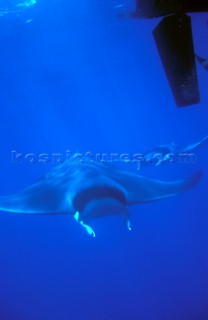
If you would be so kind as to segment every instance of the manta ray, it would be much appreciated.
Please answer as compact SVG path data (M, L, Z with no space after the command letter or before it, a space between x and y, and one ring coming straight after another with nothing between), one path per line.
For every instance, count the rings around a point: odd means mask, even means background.
M122 170L111 164L87 160L81 161L77 159L69 159L53 168L39 180L19 192L12 195L4 196L0 197L0 210L13 213L36 214L71 214L86 230L91 235L95 238L95 233L90 225L91 220L95 218L107 215L119 215L123 218L128 229L131 230L130 216L128 207L136 204L148 202L174 196L183 192L195 185L201 176L200 172L196 173L188 179L170 182L153 180L128 171Z
M159 145L148 151L144 152L142 161L143 162L139 163L138 170L142 165L151 164L156 164L156 166L168 161L171 161L179 156L190 154L197 150L200 147L208 143L208 136L207 136L195 143L193 143L184 147L182 147L178 146L173 143L165 145Z

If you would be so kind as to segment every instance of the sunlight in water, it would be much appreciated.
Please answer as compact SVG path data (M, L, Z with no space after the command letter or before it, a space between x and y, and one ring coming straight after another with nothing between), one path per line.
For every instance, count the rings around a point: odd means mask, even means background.
M36 4L36 0L27 0L23 2L16 5L18 7L28 7L32 6Z
M20 13L22 9L29 8L36 4L38 2L35 0L26 0L22 2L16 1L15 2L17 3L11 2L13 3L8 2L6 6L0 6L0 17L4 16L8 14L18 14ZM1 3L0 5L2 5Z

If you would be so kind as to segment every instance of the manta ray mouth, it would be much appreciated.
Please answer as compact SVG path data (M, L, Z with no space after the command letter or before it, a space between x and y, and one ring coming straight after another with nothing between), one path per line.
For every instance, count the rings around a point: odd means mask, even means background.
M74 198L73 200L73 204L75 211L82 212L86 211L84 210L88 208L89 208L89 204L94 204L94 208L104 206L104 207L109 205L109 200L111 203L111 205L114 201L114 206L126 206L126 199L125 195L122 191L118 189L113 187L103 186L95 186L93 187L84 189L77 194Z

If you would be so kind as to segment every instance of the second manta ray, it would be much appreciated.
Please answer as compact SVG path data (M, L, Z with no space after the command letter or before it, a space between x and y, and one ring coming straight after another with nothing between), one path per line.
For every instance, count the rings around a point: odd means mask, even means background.
M60 214L64 213L73 215L76 220L83 226L90 235L95 236L94 232L90 225L91 220L101 216L118 214L122 216L129 230L131 230L131 226L129 216L128 206L174 196L194 186L202 174L198 172L188 179L170 182L153 180L127 171L123 171L109 164L105 164L91 161L81 161L77 159L70 159L55 167L38 181L18 193L12 195L0 197L0 210L15 213L38 214Z
M177 161L177 158L184 155L189 155L187 154L193 155L192 153L205 144L208 144L208 135L201 140L195 143L188 145L185 147L180 147L174 144L175 143L164 145L159 145L150 150L145 152L141 164L139 164L138 169L139 169L141 165L151 164L152 163L157 165L155 166L157 166L165 162L170 162Z

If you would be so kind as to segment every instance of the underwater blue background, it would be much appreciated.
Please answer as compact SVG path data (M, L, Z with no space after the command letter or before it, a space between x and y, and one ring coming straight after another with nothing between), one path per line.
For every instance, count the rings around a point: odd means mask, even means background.
M0 15L0 69L1 111L0 122L1 144L0 160L1 168L0 191L1 195L13 193L30 184L50 169L52 164L11 163L11 152L34 153L63 153L70 149L74 152L131 153L143 152L159 144L174 142L179 145L186 145L199 140L208 134L208 72L197 64L201 98L201 104L180 109L176 107L151 33L159 20L119 19L116 14L134 9L135 1L55 0L37 0L36 4ZM201 168L204 174L199 184L191 190L179 196L150 204L140 205L131 208L133 231L128 232L119 217L109 217L95 220L93 224L97 237L93 240L75 221L70 215L48 216L15 215L2 213L0 217L0 319L7 320L59 319L64 320L102 320L106 319L125 320L208 320L208 199L207 188L208 166L208 146L204 146L197 154L197 162L193 164L171 164L158 167L143 168L139 174L158 179L181 179ZM192 18L195 52L208 58L208 14L194 14Z

